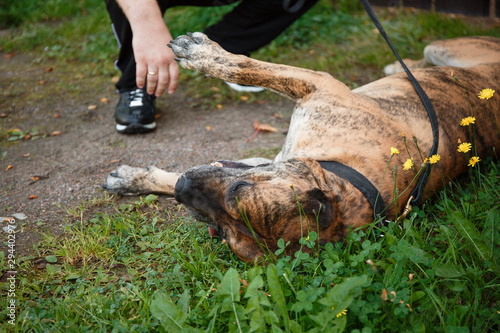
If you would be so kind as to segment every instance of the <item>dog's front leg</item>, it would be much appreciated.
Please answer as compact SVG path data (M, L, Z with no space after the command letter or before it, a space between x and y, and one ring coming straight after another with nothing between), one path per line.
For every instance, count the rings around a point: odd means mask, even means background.
M218 44L212 41L202 33L197 32L192 34L180 36L169 44L176 56L181 66L185 68L202 72L213 78L218 78L229 82L263 87L295 100L304 99L309 95L326 88L340 95L349 94L349 88L325 72L318 72L301 68L259 61L242 55L236 55L226 51Z
M109 192L124 195L137 195L153 193L173 196L176 183L181 174L168 172L162 170L153 166L142 168L138 168L122 165L112 172L110 174L103 185L103 189Z

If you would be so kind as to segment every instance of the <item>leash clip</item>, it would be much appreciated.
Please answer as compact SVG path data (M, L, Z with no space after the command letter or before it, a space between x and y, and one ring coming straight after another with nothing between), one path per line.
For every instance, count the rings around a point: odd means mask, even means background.
M414 197L412 196L410 196L404 210L403 214L398 217L396 221L398 223L404 220L409 213L412 212L413 208L412 204L411 206L411 201L412 201Z

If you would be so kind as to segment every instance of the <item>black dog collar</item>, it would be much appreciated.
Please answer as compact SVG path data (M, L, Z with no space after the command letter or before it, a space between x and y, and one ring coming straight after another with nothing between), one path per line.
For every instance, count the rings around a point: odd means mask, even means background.
M384 217L383 213L384 213L386 207L382 197L376 187L363 175L351 167L335 161L318 161L322 168L333 173L342 178L348 181L357 189L362 193L370 204L374 211L374 216L376 219L380 219Z

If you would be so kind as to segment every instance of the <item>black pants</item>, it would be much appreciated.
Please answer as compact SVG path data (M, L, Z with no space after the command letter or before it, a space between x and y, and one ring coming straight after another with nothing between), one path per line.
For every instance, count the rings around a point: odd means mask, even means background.
M284 9L283 0L241 0L237 6L217 23L207 28L204 32L211 39L217 42L226 50L232 53L247 55L272 41L319 0L305 0L303 5L291 12ZM123 74L116 85L118 91L126 91L136 87L136 65L132 47L132 31L128 20L115 0L105 0L108 12L112 21L113 29L120 45L119 55L116 65ZM202 6L206 7L221 6L237 2L240 0L157 0L163 15L168 8L179 6ZM302 0L293 0L289 2L291 7Z

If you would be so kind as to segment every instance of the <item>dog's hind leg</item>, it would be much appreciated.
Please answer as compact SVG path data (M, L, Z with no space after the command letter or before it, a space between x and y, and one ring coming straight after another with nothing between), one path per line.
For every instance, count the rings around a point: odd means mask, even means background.
M329 74L295 67L264 62L249 58L245 56L229 53L202 33L197 32L186 36L180 36L169 44L182 67L202 72L213 78L218 78L229 82L263 87L295 100L302 100L326 86L328 91L332 91L341 95L349 94L349 88Z
M500 62L500 39L491 37L479 36L473 37L466 37L446 40L436 41L428 45L424 50L424 56L427 62L431 63L437 66L451 66L464 68L484 64Z
M491 37L477 36L475 37L465 37L446 40L435 41L425 47L424 52L424 58L420 60L405 59L404 61L407 67L411 69L435 66L451 66L465 68L477 65L500 62L500 39ZM395 62L384 67L384 72L387 76L404 71L399 62Z

